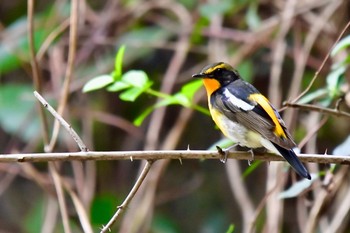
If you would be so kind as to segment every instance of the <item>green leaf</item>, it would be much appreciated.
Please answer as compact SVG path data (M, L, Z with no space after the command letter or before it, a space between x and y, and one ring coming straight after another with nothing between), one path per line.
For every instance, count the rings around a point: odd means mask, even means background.
M33 88L29 85L18 85L8 84L6 85L0 85L0 125L7 133L11 134L15 134L23 140L28 141L40 133L40 126L38 118L34 120L28 119L29 113L34 110L35 104L35 99L33 95ZM19 134L17 133L21 130ZM22 123L27 122L24 124Z
M326 80L327 82L328 95L329 95L331 99L332 99L339 96L341 92L340 87L341 85L344 81L343 76L346 70L346 66L340 66L335 69L331 71L328 75Z
M148 88L150 83L149 79L147 75L144 71L140 70L133 70L126 72L122 77L122 81L131 85L132 86L140 88Z
M328 92L329 91L325 88L322 88L308 94L301 98L298 102L298 104L303 104L310 103L310 102L319 98L327 96Z
M225 232L228 233L233 233L235 229L235 225L234 224L230 224L230 225L227 231Z
M151 113L152 113L152 111L157 107L154 105L149 107L141 113L133 122L134 125L136 126L140 126L148 115Z
M256 1L254 2L253 2L249 5L248 12L246 13L246 17L247 25L248 23L250 29L256 29L260 26L261 22L261 20L258 14L258 2Z
M167 40L172 34L170 31L164 29L156 26L151 26L149 27L144 27L135 29L124 34L120 39L120 43L127 44L139 43L140 44L154 43L155 41L159 42ZM136 52L137 51L140 51L141 48L137 48ZM129 48L128 50L128 55L129 53Z
M197 0L178 0L179 3L182 3L180 4L184 6L189 10L193 10L196 6L198 2Z
M8 22L3 21L4 26L1 30L0 57L0 75L10 72L23 66L23 64L30 61L30 56L27 32L27 17L25 16L21 17L22 7L12 11L10 18L6 17ZM48 35L53 31L63 18L69 17L69 3L63 3L61 4L53 4L45 6L41 10L36 12L34 16L35 27L34 34L34 48L36 53ZM58 40L52 40L52 44L55 44Z
M241 63L237 66L237 69L241 75L244 80L250 83L252 82L253 78L254 70L254 66L251 60L247 60Z
M100 226L108 221L115 211L115 207L118 202L116 195L106 194L101 195L101 194L95 197L92 203L91 210L91 220L94 225L98 225Z
M43 198L42 196L31 200L31 207L27 209L27 213L24 219L22 219L22 223L26 230L25 232L31 233L35 233L40 232L43 222L43 215L45 214L44 210L45 208L44 204L48 204L43 202Z
M163 99L164 100L159 101L156 105L156 107L159 107L171 105L177 105L175 104L181 105L185 107L190 107L191 105L191 103L188 98L184 94L180 93L176 93L176 94Z
M335 55L342 50L343 50L347 47L350 46L350 35L347 36L338 42L331 52L331 56L334 56Z
M133 123L137 126L140 126L146 117L155 109L161 107L170 105L177 104L187 107L191 107L191 103L190 101L195 93L202 85L202 81L200 80L196 80L194 81L189 83L183 86L180 92L175 94L176 95L168 96L163 96L163 100L160 101L156 104L155 105L148 108L135 119Z
M191 82L190 82L185 85L181 88L180 92L176 93L173 95L166 97L161 101L156 104L157 107L172 105L176 104L181 105L185 107L191 107L192 103L191 101L194 95L197 91L202 85L202 81L200 80L196 80Z
M227 138L224 138L220 139L220 140L216 142L207 149L210 150L217 150L216 146L218 146L222 148L226 148L231 146L235 143L231 141L233 140L231 140Z
M137 44L139 45L152 44L156 42L159 44L166 43L170 37L174 37L174 33L170 30L165 30L164 27L156 26L144 26L140 27L139 25L132 26L132 30L129 30L121 35L116 43L117 45L124 44L127 46L127 53L124 54L123 65L139 60L144 60L148 58L153 56L151 55L157 51L157 49L151 46L133 46Z
M297 197L299 195L307 189L311 187L312 183L318 178L318 175L312 174L311 175L311 180L305 179L303 179L295 183L288 189L280 193L278 197L280 198L278 199L284 199Z
M110 84L107 88L107 91L114 92L120 91L128 88L132 86L131 85L122 81L115 81L111 86Z
M202 80L196 80L191 82L190 82L184 85L181 89L180 93L181 93L186 96L189 100L193 100L192 99L194 95L202 85Z
M191 44L201 44L204 40L204 36L203 38L202 33L203 29L207 28L210 22L211 21L204 17L199 17L201 18L197 19L195 24L191 32L191 36L190 41L191 39Z
M333 99L328 96L327 98L323 99L320 101L319 102L319 103L321 107L325 107L325 108L330 106L333 101Z
M2 43L0 45L0 72L1 74L5 74L11 71L16 69L20 66L21 62L20 58L16 56L17 55L11 53L11 51L9 51L9 49L4 46L1 45Z
M141 95L144 91L144 90L137 87L134 87L130 88L126 90L119 95L119 98L125 101L129 101L131 102L135 101L137 97Z
M209 19L216 15L222 15L230 11L234 4L234 2L232 1L224 0L226 1L221 1L213 3L208 3L201 5L200 6L199 11L202 17L208 18Z
M29 62L30 60L29 45L28 38L23 29L27 27L25 26L27 22L25 18L21 18L15 22L5 29L3 33L4 37L1 41L0 46L0 73L4 74L14 70L20 67L22 63ZM34 31L34 46L36 52L40 46L43 42L49 33L48 28L39 28ZM24 33L18 33L22 31Z
M247 169L245 169L244 173L243 171L242 177L245 178L251 174L262 162L263 161L258 160L254 160Z
M87 82L84 86L82 91L85 93L88 92L94 91L102 88L112 83L113 83L114 80L112 76L110 75L103 75L96 77Z
M156 213L153 219L151 228L150 232L159 233L163 232L166 233L178 233L182 231L179 229L179 225L174 218L172 218L168 216L161 213Z
M176 104L182 105L186 107L189 107L191 104L186 96L181 93L177 93L176 95L167 97L160 101L156 104L148 108L143 112L133 121L134 125L139 126L141 125L144 120L154 109L165 106Z
M113 75L114 80L118 80L122 75L122 68L123 58L125 51L126 46L124 45L122 45L119 49L116 55L115 60L115 66L114 70Z
M147 90L148 89L149 89L152 84L152 83L148 78L147 74L143 71L137 70L132 70L130 71L129 71L123 75L121 81L131 86L130 88L126 90L119 96L122 100L127 101L135 101L137 97Z
M174 102L174 104L178 104L183 106L186 107L191 107L191 102L189 98L185 94L181 93L178 93L173 96Z

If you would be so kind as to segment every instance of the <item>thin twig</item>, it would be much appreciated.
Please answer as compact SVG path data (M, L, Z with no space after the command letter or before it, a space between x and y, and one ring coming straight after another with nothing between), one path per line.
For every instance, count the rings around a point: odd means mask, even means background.
M271 100L273 105L278 106L281 102L281 96L282 96L280 87L281 81L282 68L287 48L286 37L291 27L294 18L296 7L296 1L292 1L288 0L290 1L286 1L282 14L281 19L282 22L277 35L273 43L272 62L270 78L270 83L268 92L270 97L274 97Z
M41 75L38 62L35 55L34 31L34 16L33 18L34 10L34 0L28 0L28 8L27 12L28 16L28 34L29 48L31 59L31 64L33 76L33 80L34 86L36 90L41 91L42 87L41 82ZM47 118L46 117L44 111L40 106L39 108L39 112L40 120L42 127L42 132L44 144L46 145L49 143L48 128Z
M303 92L299 95L292 101L290 102L295 103L303 96L309 91L313 84L316 80L316 79L323 68L326 62L330 56L331 52L336 44L338 44L338 43L345 33L349 27L350 25L350 20L343 29L339 35L337 39L334 43L332 47L329 51L326 56L323 60L320 66L316 72L315 73L311 81Z
M36 90L41 91L41 75L39 69L39 65L35 55L34 36L34 16L33 18L34 10L34 0L28 0L28 29L29 45L31 57L31 64L33 72L33 77L34 85ZM60 178L57 170L54 163L49 163L49 171L53 178L55 188L57 193L62 219L64 230L65 233L70 233L71 231L69 224L67 209L65 203L65 199L60 181ZM53 151L48 148L49 139L48 132L48 126L47 119L44 112L44 109L39 106L39 113L41 121L42 127L42 132L45 148L44 148L47 153Z
M301 90L301 85L303 76L305 71L307 60L311 52L313 46L319 37L319 35L324 27L341 3L341 0L335 0L329 2L322 12L317 16L318 20L314 20L310 25L310 29L308 33L300 50L296 50L295 59L295 67L294 72L291 79L292 81L290 86L291 86L288 96L291 98L299 97L295 98L298 99L307 92L304 91L301 95L298 96ZM288 127L292 127L295 122L297 112L293 110L289 110L285 114L284 120L287 126ZM331 50L329 50L324 62L318 70L321 70L327 59ZM315 74L315 79L308 84L310 85L315 80L318 74ZM291 101L294 103L296 101Z
M135 195L145 178L149 171L151 167L153 162L152 160L148 160L143 169L141 173L136 182L131 190L128 195L120 206L118 206L118 209L108 223L101 229L100 233L104 233L110 230L110 229L124 209L128 206L130 202Z
M156 8L163 8L172 12L177 16L181 29L178 34L179 37L176 44L176 48L163 79L160 89L162 93L170 93L174 86L182 66L186 59L189 49L189 39L192 26L191 20L191 16L187 10L180 4L169 1L150 1L140 5L139 10L134 11L139 17L144 14ZM130 226L132 226L133 231L147 231L143 225L151 220L154 207L154 201L156 197L156 189L161 176L169 162L164 160L153 166L148 178L143 186L139 190L139 195L136 196L130 208L126 214L121 225L120 232L130 232ZM153 112L149 122L148 130L145 147L147 149L153 149L162 147L166 147L171 149L176 146L179 134L176 134L182 132L181 127L176 129L177 131L170 130L168 136L164 139L157 138L162 127L166 110L164 107ZM181 119L185 125L187 123L186 117ZM176 122L173 128L177 126ZM185 113L183 115L191 115Z
M54 109L38 92L34 91L35 96L43 105L55 118L69 133L75 141L79 147L81 151L86 152L88 151L87 147L79 136L71 126L64 120L62 116L57 113ZM63 191L61 184L61 180L59 176L58 172L54 164L49 163L49 167L54 181L57 193L58 199L60 203L62 215L63 224L65 227L65 232L70 232L67 212L66 209ZM93 232L86 213L85 209L82 204L81 200L78 197L72 190L69 186L65 185L65 188L68 192L72 199L75 206L82 226L85 232Z
M55 228L57 221L58 209L58 205L56 199L49 195L47 195L45 203L45 211L43 215L44 215L42 222L43 222L41 228L41 233L51 233L55 232Z
M265 205L269 198L271 198L271 196L279 187L283 180L284 179L279 179L279 183L276 183L274 187L273 187L269 190L267 190L265 195L257 206L255 210L254 214L250 223L249 226L247 226L248 231L247 232L251 233L256 232L255 229L256 223L258 220L258 218L264 208Z
M336 213L333 213L328 225L324 230L323 232L325 233L340 232L347 232L346 228L347 228L344 223L348 222L349 217L348 215L350 207L350 190L347 188L348 186L344 184L347 180L347 175L349 171L348 169L344 170L346 172L342 173L344 174L342 181L341 179L339 183L339 188L343 188L342 192L346 192L342 196L341 204L337 207L337 211L334 212ZM329 199L333 200L336 198L331 198ZM335 193L337 192L333 192L333 194Z
M99 151L77 152L66 152L44 153L34 153L12 154L0 154L0 163L23 162L38 162L61 161L95 161L118 160L128 160L132 161L137 160L150 160L173 159L177 160L194 159L215 159L219 160L221 155L217 151L197 150L153 150L147 151ZM346 155L311 154L298 154L299 159L303 162L319 163L330 164L328 163L345 164L350 164L350 157ZM254 153L254 159L264 161L284 161L283 157L274 154L266 153L262 154ZM240 160L251 160L251 153L242 151L228 152L228 158Z
M283 10L281 13L281 25L273 46L275 47L273 54L273 60L270 79L269 92L269 96L273 104L280 105L282 93L280 89L282 68L285 55L287 48L287 40L286 38L291 27L294 17L296 9L297 1L295 0L288 0L284 2ZM266 209L266 217L265 230L272 232L277 232L281 225L284 208L283 202L276 201L277 196L279 192L283 190L284 179L280 178L282 164L275 163L270 166L267 175L266 190L269 190L275 187L275 192L271 192L271 198L268 198L265 205ZM248 232L248 222L245 228L245 232ZM251 214L250 219L255 214Z
M84 206L82 202L75 192L72 189L68 183L69 182L62 182L62 183L64 187L67 191L71 197L72 200L78 215L81 225L83 229L84 233L93 233L92 227L90 221L89 223L89 218L85 207Z
M181 26L181 30L179 33L179 38L177 43L175 52L164 75L163 81L161 86L160 91L164 93L170 93L172 89L173 89L182 65L185 63L186 58L190 45L189 40L192 24L187 23L191 21L191 17L186 9L180 4L176 3L172 3L165 1L154 1L155 5L150 4L149 7L152 8L163 8L172 11L176 15ZM152 130L148 130L146 137L146 149L152 149L159 148L159 138L160 132L162 128L166 110L165 108L159 108L154 111L150 119L149 129L151 128ZM146 13L146 8L142 8L142 10L136 12L137 14Z
M73 74L74 67L76 55L77 43L77 34L79 14L79 4L80 0L72 0L71 12L70 19L70 27L69 44L69 48L67 66L64 83L63 84L62 93L57 112L61 115L63 115L64 110L66 106L68 99L69 91L69 87ZM60 125L58 121L55 121L51 140L50 141L49 148L52 149L56 143L58 136Z
M34 94L35 96L42 104L55 118L69 133L75 141L79 147L81 151L85 152L89 150L88 149L87 147L79 136L71 126L71 125L66 122L61 115L59 115L51 105L36 91L34 91Z
M286 102L285 101L284 106L296 108L301 108L299 109L314 111L324 113L324 114L331 115L339 117L346 117L350 118L350 113L342 111L335 109L326 108L314 105L308 104L298 104L290 102Z
M319 219L322 214L322 210L324 210L325 206L329 203L328 200L332 200L338 191L341 186L341 184L344 184L344 178L347 176L348 172L348 168L344 167L340 169L334 177L332 183L332 189L328 190L324 188L320 189L320 190L315 197L315 199L311 208L309 212L308 218L306 223L304 226L303 232L308 233L317 232L317 224L319 223Z
M70 23L70 22L68 19L64 21L56 28L50 33L41 46L36 56L36 58L39 62L42 59L45 53L54 40L65 30L67 29Z
M62 222L64 230L65 233L71 233L71 229L69 224L69 220L67 208L64 193L63 188L61 184L61 180L58 170L55 166L55 163L49 163L49 170L53 180L57 195L59 205L62 218Z
M326 116L321 120L316 124L317 125L313 124L312 127L305 137L301 140L298 144L299 149L303 148L310 140L324 125L330 117Z
M248 233L249 231L249 227L251 220L254 215L254 206L252 201L251 196L245 184L244 185L245 181L242 178L239 162L236 160L228 160L225 167L228 178L229 184L232 192L236 200L238 206L242 215L243 221L243 225L242 232Z

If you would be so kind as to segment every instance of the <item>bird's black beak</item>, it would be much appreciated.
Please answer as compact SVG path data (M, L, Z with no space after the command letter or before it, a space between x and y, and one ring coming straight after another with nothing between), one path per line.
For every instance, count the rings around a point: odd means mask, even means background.
M197 73L199 74L194 74L193 73L192 78L203 78L208 77L208 75L203 73Z

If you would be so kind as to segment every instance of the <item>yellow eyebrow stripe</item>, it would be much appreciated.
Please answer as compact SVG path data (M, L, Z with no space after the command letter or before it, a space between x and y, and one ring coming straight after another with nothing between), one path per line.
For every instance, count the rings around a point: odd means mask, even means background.
M277 136L287 138L287 137L280 123L279 122L278 118L277 118L273 109L268 101L266 97L260 94L251 94L248 99L256 102L263 108L275 124L275 133Z
M205 74L209 74L216 70L217 69L222 68L226 68L227 67L225 63L221 63L223 64L220 64L211 68L207 69L205 72Z

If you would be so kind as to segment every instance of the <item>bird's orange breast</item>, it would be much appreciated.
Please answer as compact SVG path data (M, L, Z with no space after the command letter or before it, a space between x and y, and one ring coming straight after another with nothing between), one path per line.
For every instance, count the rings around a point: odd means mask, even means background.
M210 98L211 94L219 88L220 88L221 85L220 84L216 79L204 78L203 81L205 87L209 98Z

